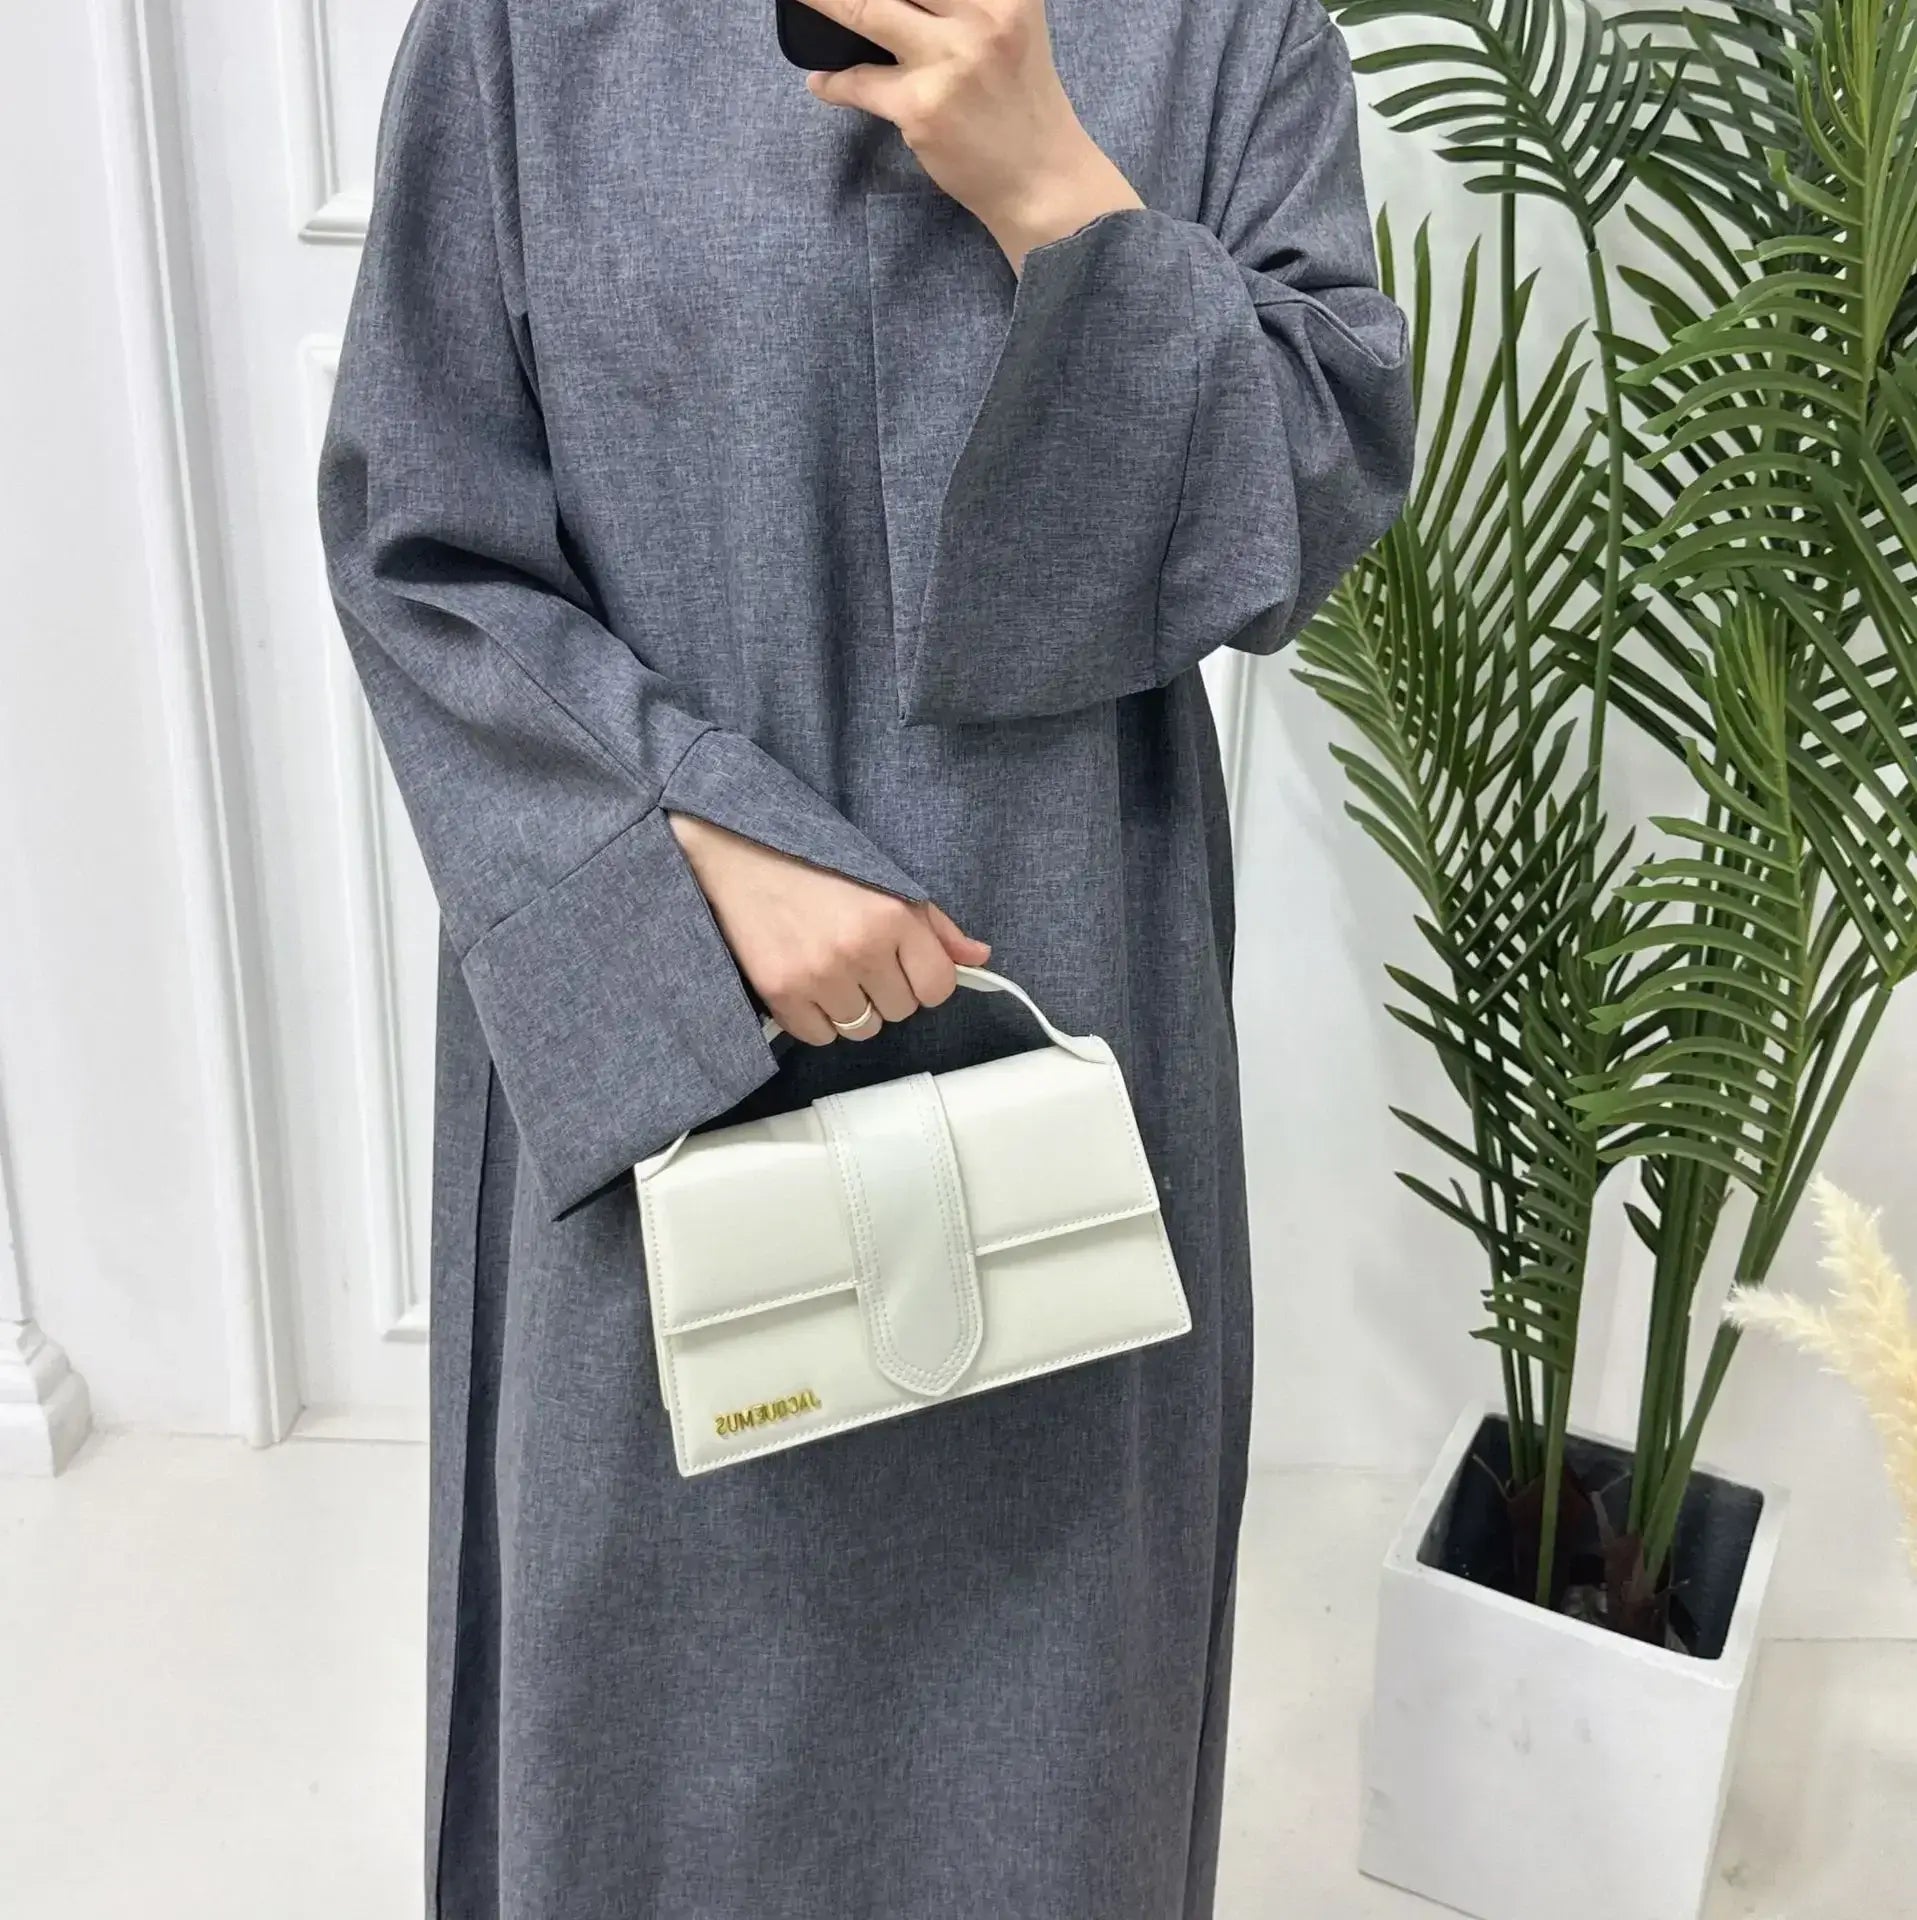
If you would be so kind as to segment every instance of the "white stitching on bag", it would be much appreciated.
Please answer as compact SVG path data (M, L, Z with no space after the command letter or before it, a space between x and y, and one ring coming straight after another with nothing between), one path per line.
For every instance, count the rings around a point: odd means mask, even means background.
M877 1258L861 1169L837 1127L827 1122L824 1127L851 1215L856 1291L863 1320L871 1332L874 1347L884 1370L909 1376L904 1385L919 1376L919 1370L900 1356L893 1345L882 1290L863 1284L863 1275L877 1272ZM840 1096L830 1095L814 1104L837 1117Z
M954 1155L935 1079L927 1074L916 1081L914 1098L940 1204L941 1231L945 1240L948 1265L970 1273L970 1285L959 1289L959 1324L953 1341L938 1366L923 1375L929 1382L942 1377L960 1354L983 1331L974 1251L970 1244L962 1196L955 1186ZM936 1391L948 1392L955 1381Z
M855 1290L856 1278L841 1277L817 1286L769 1299L753 1301L741 1306L724 1309L693 1319L678 1320L670 1330L675 1333L689 1334L734 1321L799 1305L834 1294Z
M855 1266L859 1274L872 1273L875 1283L869 1290L859 1281L857 1288L884 1372L927 1395L940 1396L951 1388L938 1386L941 1375L980 1328L980 1308L973 1290L961 1295L958 1331L938 1365L928 1369L908 1360L898 1349L883 1288L878 1284L879 1264L860 1166L833 1125L824 1128L839 1169L842 1185L855 1216ZM963 1212L950 1188L945 1159L932 1135L933 1116L928 1106L938 1098L930 1075L915 1075L901 1098L907 1102L918 1125L920 1144L930 1164L940 1205L940 1225L950 1259L962 1250L956 1231L963 1223ZM824 1096L817 1104L838 1113L842 1096ZM975 1258L968 1247L963 1250L966 1265Z
M751 1301L693 1318L674 1317L669 1333L689 1334L763 1313L768 1313L857 1288L855 1276L843 1275L817 1285L781 1295ZM973 1252L976 1261L1100 1225L1113 1224L1161 1211L1155 1196L1151 1200L1112 1211L1086 1215L978 1245ZM663 1242L663 1227L657 1237ZM649 1187L646 1208L650 1209Z
M974 1255L981 1259L1089 1227L1137 1218L1160 1210L1155 1195L1151 1200L1110 1211L1087 1215L1013 1235L977 1246Z

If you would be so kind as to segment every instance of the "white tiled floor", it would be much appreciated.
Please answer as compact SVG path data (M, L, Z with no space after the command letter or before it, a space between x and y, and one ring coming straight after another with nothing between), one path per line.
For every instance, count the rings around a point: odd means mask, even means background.
M0 1482L0 1913L8 1920L415 1920L424 1454L411 1448L304 1441L259 1454L225 1442L101 1437L59 1483ZM1221 1920L1407 1920L1436 1911L1353 1872L1359 1719L1367 1675L1375 1566L1410 1488L1395 1479L1317 1471L1256 1479L1246 1528ZM1917 1920L1917 1643L1779 1642L1767 1647L1709 1920Z

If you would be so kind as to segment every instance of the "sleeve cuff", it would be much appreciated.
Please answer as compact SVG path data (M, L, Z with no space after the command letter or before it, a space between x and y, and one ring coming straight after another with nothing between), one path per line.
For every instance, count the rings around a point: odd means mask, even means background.
M912 902L926 901L927 893L850 820L789 769L744 735L714 728L701 735L667 779L660 804L668 810L692 815L803 861Z
M554 1218L564 1213L685 1130L727 1111L774 1074L776 1060L729 951L661 809L654 807L556 886L485 934L465 955L462 969L508 1101Z
M1167 679L1159 641L1161 570L1183 495L1200 387L1194 251L1210 235L1151 208L1108 210L1074 231L1029 250L993 373L941 501L915 648L902 664L901 717L905 724L945 724L1040 717L1143 691Z

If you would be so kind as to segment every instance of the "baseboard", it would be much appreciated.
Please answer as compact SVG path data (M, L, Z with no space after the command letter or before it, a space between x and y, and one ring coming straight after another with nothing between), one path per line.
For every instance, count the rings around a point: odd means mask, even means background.
M61 1471L85 1439L90 1427L89 1399L83 1380L73 1372L62 1349L42 1336L31 1321L0 1321L0 1476L51 1476Z
M426 1409L422 1408L379 1408L343 1409L311 1406L302 1410L289 1436L291 1440L388 1444L419 1444L428 1440Z

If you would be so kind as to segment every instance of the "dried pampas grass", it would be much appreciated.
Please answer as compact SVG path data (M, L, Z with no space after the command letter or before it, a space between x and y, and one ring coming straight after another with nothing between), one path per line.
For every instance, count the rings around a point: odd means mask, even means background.
M1906 1515L1905 1544L1917 1569L1917 1323L1913 1322L1910 1289L1891 1261L1877 1227L1877 1217L1820 1176L1812 1188L1828 1252L1820 1265L1833 1279L1831 1298L1821 1307L1759 1288L1734 1288L1726 1304L1726 1317L1741 1327L1763 1327L1819 1358L1848 1381L1862 1398L1886 1447L1892 1479Z

